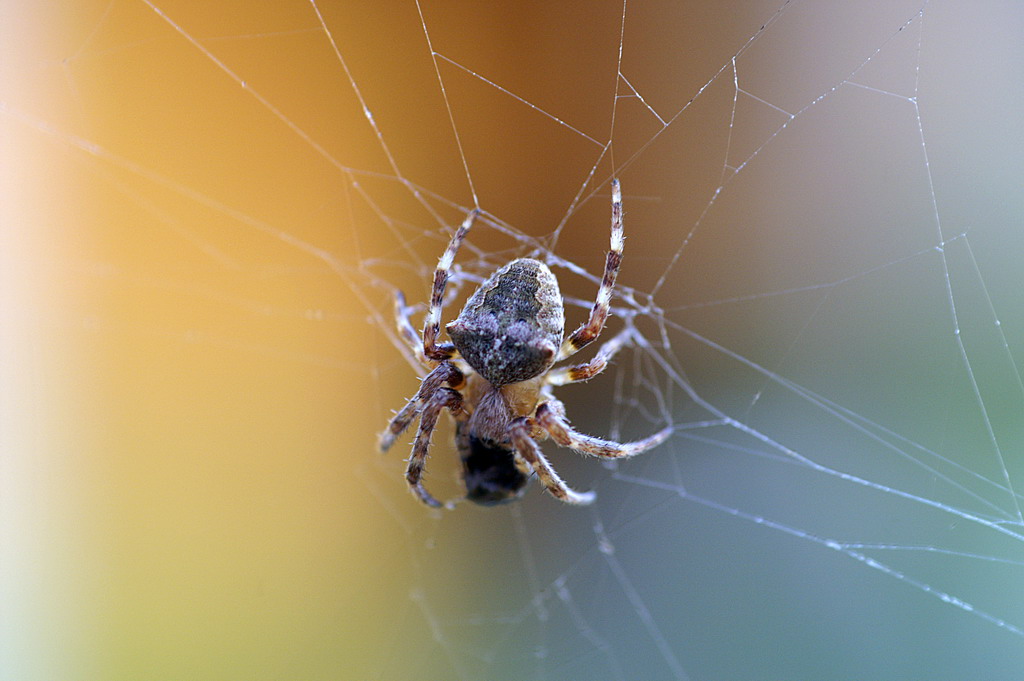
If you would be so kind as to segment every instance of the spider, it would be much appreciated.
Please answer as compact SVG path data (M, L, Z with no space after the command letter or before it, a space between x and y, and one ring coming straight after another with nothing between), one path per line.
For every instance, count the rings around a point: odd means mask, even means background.
M456 420L455 443L462 462L462 476L469 501L488 506L520 498L533 474L556 499L572 504L590 504L596 493L575 491L565 484L543 455L537 441L550 436L556 443L582 453L608 459L630 457L657 446L671 434L670 426L644 439L624 444L583 434L570 427L563 404L552 394L552 387L590 379L601 372L634 331L629 327L603 344L593 359L578 365L552 369L554 364L570 357L596 339L604 328L624 246L620 182L612 180L611 238L603 278L587 321L564 340L564 305L556 277L544 263L530 258L515 259L499 269L474 291L457 318L445 326L451 342L438 342L444 293L454 257L480 211L471 211L450 241L435 270L428 311L421 337L417 336L408 318L410 311L400 290L396 295L396 318L399 334L421 362L430 368L418 391L394 417L380 437L380 450L386 452L417 417L420 421L405 476L413 495L430 507L442 506L421 484L429 446L440 413L446 408Z

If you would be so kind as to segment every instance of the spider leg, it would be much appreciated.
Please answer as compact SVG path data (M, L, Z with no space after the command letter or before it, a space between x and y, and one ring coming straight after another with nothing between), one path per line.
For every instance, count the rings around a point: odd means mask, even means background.
M524 462L537 474L539 480L554 497L566 503L578 505L584 505L592 503L596 497L594 492L580 493L568 487L547 461L537 443L530 434L531 428L530 418L521 418L514 420L509 430L514 445L517 468Z
M632 338L635 331L631 326L627 326L612 338L601 345L596 355L588 362L568 367L563 367L549 372L546 376L545 380L547 384L557 386L575 382L586 381L600 373L604 370L607 364L624 345Z
M602 331L609 312L611 297L622 258L624 238L622 212L622 200L620 187L618 179L613 179L611 183L612 197L612 208L610 249L607 254L604 275L588 320L571 334L563 343L558 355L557 360L564 359L574 354L594 340Z
M399 348L406 359L422 378L425 374L425 369L433 368L434 364L423 355L422 341L412 325L409 318L410 314L415 310L415 306L408 306L404 295L401 290L396 289L394 295L394 311L396 327L401 344Z
M407 347L408 347L420 362L425 362L426 358L422 354L422 344L421 339L412 325L409 317L414 308L407 305L405 295L400 289L395 290L394 310L396 326L399 336Z
M455 415L462 409L462 397L460 393L450 388L441 387L430 397L422 411L418 430L406 471L406 479L411 490L417 498L425 504L432 507L439 507L443 505L429 493L423 486L421 480L425 466L431 437L442 409L447 408Z
M418 391L392 419L379 438L379 450L385 452L393 445L395 440L402 434L423 408L424 403L428 400L446 383L450 385L460 385L464 378L462 372L448 361L441 363L424 378Z
M422 341L412 325L409 318L410 314L416 310L416 306L407 306L403 291L395 289L395 318L398 334L404 345L399 348L422 379L426 372L424 368L429 369L433 368L437 363L426 358L423 352ZM455 353L449 361L465 374L471 372L471 367Z
M429 310L425 322L422 337L423 354L429 359L437 361L448 359L454 356L456 348L450 343L436 343L440 332L440 322L445 288L449 279L450 269L460 246L463 240L479 214L479 210L473 209L453 236L447 248L439 260L434 276Z
M576 451L602 458L612 459L632 457L650 449L665 441L674 430L671 425L646 438L628 443L620 443L591 436L580 433L570 426L565 416L564 406L558 399L550 399L538 406L536 412L536 420L541 427L545 429L558 444Z

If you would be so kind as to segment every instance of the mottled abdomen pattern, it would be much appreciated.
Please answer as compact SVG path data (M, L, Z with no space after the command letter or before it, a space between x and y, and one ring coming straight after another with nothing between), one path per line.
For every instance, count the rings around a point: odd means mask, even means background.
M564 313L557 281L546 265L534 259L523 258L512 261L493 274L471 297L456 320L447 325L448 334L463 359L488 382L496 387L527 380L541 374L550 367L562 342L564 331Z

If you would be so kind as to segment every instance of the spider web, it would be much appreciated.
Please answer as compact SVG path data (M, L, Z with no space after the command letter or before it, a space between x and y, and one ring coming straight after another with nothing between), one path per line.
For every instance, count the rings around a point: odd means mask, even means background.
M115 0L50 10L8 9L0 113L6 149L4 224L27 227L5 232L6 352L4 425L4 677L379 678L528 679L1015 678L1024 663L1024 514L1021 255L1020 10L991 3L922 2L545 3L484 7L421 0L375 8L327 2L220 3L214 8L168 0ZM547 457L572 487L598 492L594 506L568 508L534 488L516 505L434 512L415 503L402 481L404 441L384 458L374 452L375 435L418 384L393 325L393 290L404 289L418 326L436 259L468 209L484 211L457 258L444 319L495 267L524 254L547 261L561 281L570 328L584 320L600 280L607 244L611 177L622 178L627 242L606 339L629 328L631 341L599 378L558 390L577 429L625 441L674 426L669 443L633 460L607 465L546 444ZM450 424L436 433L426 483L440 499L459 494ZM40 651L59 644L64 656L44 661Z

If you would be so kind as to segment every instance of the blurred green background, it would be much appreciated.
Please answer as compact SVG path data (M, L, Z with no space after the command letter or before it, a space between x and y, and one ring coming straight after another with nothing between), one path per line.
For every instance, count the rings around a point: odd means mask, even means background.
M0 674L4 679L549 679L1014 678L1024 664L1019 497L1022 480L1021 168L1022 9L1004 2L630 3L582 3L421 3L333 3L114 2L4 4L0 33L2 169L2 579ZM550 459L574 487L599 491L595 507L568 509L534 489L516 506L432 513L414 503L401 479L407 442L381 458L375 436L417 384L389 333L393 286L421 302L450 226L477 202L502 225L480 225L459 257L468 281L514 255L548 251L596 274L604 262L610 176L622 177L628 243L620 283L632 291L649 349L626 352L602 378L561 392L579 429L628 440L676 423L670 444L614 469L549 446ZM459 493L446 425L437 436L428 484L442 497ZM556 267L576 325L596 283L563 267Z

